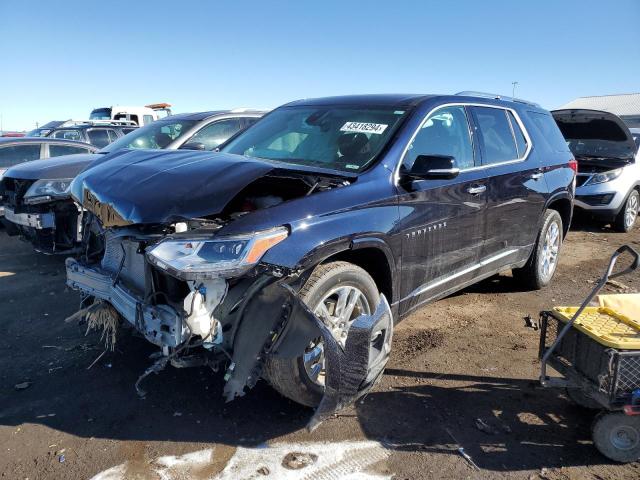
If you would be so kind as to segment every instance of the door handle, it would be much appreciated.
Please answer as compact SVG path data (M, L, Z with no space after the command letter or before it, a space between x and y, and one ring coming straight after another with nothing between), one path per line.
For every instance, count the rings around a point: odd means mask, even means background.
M487 188L485 185L476 185L478 186L474 186L467 188L466 192L472 195L477 195L485 192Z

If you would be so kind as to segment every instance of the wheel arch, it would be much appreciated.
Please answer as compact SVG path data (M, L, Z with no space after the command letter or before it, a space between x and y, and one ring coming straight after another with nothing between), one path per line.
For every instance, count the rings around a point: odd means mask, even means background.
M560 195L553 197L548 201L545 209L551 209L557 211L560 215L562 220L563 226L563 238L566 237L570 227L573 214L573 203L571 198L567 195Z

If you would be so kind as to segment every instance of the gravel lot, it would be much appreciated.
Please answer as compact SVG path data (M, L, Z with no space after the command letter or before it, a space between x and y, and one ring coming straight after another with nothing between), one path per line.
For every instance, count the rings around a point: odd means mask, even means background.
M105 472L97 478L302 478L313 473L313 478L364 478L392 478L640 479L640 464L619 465L609 462L594 449L590 439L591 412L573 406L561 392L536 388L538 333L524 327L523 318L555 305L576 304L588 293L613 249L626 242L640 249L640 229L626 235L580 224L571 230L563 249L559 271L551 288L537 292L521 291L505 273L422 309L397 326L392 358L382 382L362 402L324 423L312 435L303 430L311 412L286 400L262 383L241 399L225 405L221 397L222 377L204 369L169 369L146 380L147 398L138 399L133 386L139 374L149 365L153 348L141 339L126 333L120 336L115 352L104 355L91 369L87 369L102 351L95 335L84 336L84 330L63 320L76 310L79 296L65 287L64 258L33 254L29 245L0 233L0 476L11 479L84 479ZM638 275L620 280L632 289L640 290L640 279ZM477 468L458 452L461 446Z

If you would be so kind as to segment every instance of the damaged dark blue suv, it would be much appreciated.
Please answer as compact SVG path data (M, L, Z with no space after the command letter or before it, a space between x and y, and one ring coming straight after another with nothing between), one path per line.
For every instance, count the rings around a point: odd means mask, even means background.
M222 146L219 153L122 151L77 176L70 188L74 197L86 210L82 257L67 260L68 284L83 293L81 316L103 328L114 329L122 321L130 323L165 354L146 372L157 371L169 363L180 366L220 363L226 366L225 396L231 400L263 377L282 394L304 405L335 408L365 392L380 375L389 352L394 322L423 305L504 270L512 269L515 279L539 289L551 281L571 218L576 163L550 113L530 102L476 94L451 95L365 95L297 101L278 108Z

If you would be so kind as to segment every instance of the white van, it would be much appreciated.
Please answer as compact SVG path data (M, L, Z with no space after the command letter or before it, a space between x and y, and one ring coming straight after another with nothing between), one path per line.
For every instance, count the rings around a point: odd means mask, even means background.
M166 117L171 114L170 104L166 103L159 103L142 106L121 106L119 105L108 107L97 108L92 111L89 118L91 120L126 120L135 122L139 126L146 125L160 118Z

